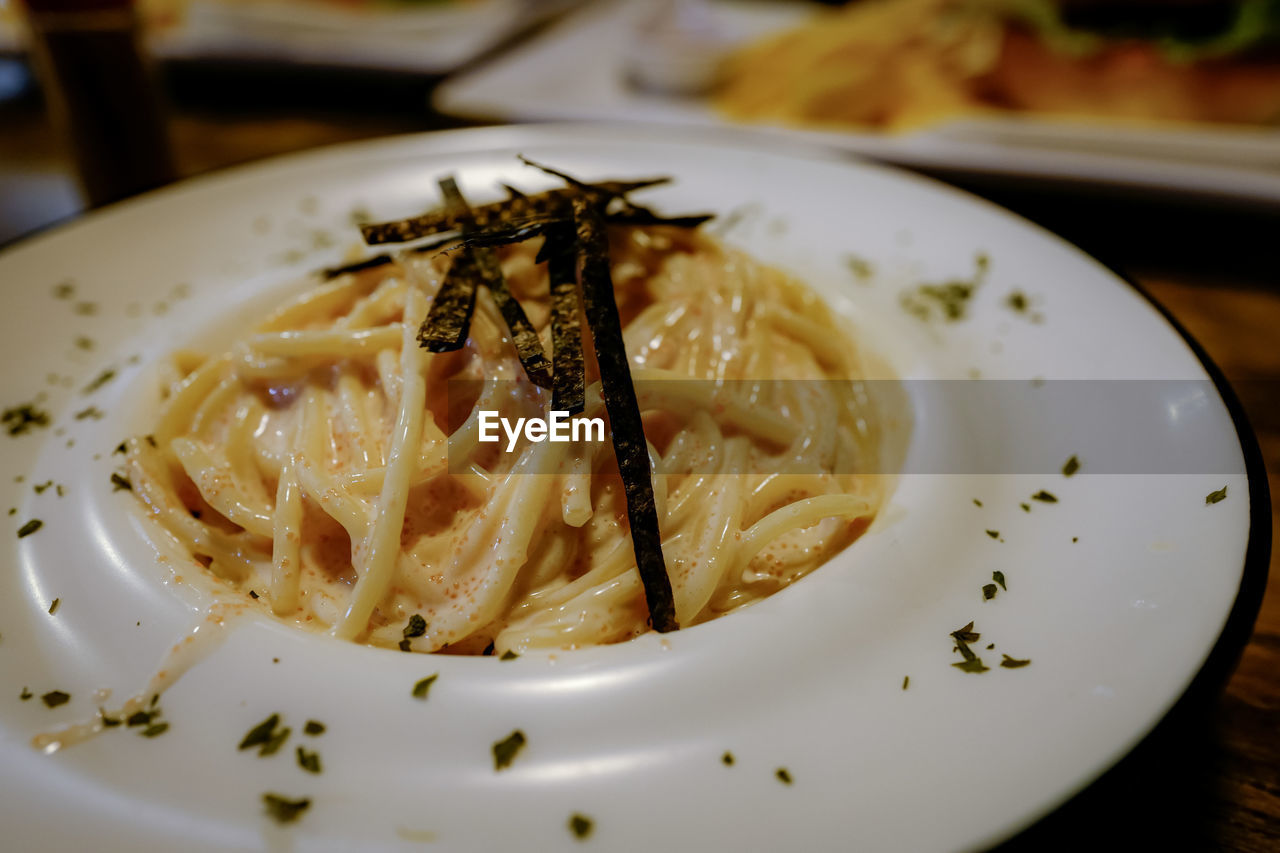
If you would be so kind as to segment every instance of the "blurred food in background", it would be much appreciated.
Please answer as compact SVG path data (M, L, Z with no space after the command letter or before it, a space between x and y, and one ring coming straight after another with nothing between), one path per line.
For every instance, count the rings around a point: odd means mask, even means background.
M727 58L716 104L733 119L815 125L859 126L899 130L917 128L961 115L1012 110L1073 116L1192 122L1280 124L1280 0L861 0L837 10L822 11L800 26L742 47Z

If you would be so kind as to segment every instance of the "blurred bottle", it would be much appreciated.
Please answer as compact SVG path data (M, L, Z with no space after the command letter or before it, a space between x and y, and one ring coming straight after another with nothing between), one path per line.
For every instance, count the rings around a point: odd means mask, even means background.
M53 119L71 152L89 205L96 207L168 183L176 177L163 108L155 80L142 52L140 22L132 0L24 0L30 25L32 55Z

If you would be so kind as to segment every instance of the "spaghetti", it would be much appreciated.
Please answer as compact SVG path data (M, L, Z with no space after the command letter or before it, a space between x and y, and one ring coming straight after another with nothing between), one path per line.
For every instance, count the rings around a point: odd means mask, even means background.
M282 620L372 645L460 653L571 647L625 640L648 631L648 612L631 542L622 480L609 442L519 442L513 450L479 440L481 411L512 419L545 416L553 393L530 382L511 343L502 313L487 289L478 291L469 336L459 351L435 353L417 345L417 331L457 255L402 252L390 261L340 274L292 299L221 354L178 353L152 435L128 442L127 460L135 493L162 527L228 588L252 597ZM851 543L873 519L883 497L881 478L852 472L868 468L879 438L854 381L864 372L857 350L827 307L802 285L703 235L666 227L611 228L611 275L648 444L657 516L680 626L704 622L769 595L812 570ZM552 295L534 242L495 250L508 286L547 349L552 335ZM587 353L584 418L606 415L596 361ZM415 614L425 621L426 631L405 630Z

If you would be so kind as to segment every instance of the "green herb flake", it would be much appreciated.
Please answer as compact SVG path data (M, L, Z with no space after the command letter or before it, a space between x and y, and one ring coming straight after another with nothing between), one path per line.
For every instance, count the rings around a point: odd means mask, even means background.
M60 598L56 598L52 600L48 610L49 615L55 615L60 605Z
M1219 503L1227 497L1227 486L1224 486L1220 489L1212 492L1207 495L1205 499L1205 504L1208 505Z
M280 720L280 715L273 713L272 715L248 731L238 746L238 750L245 750L264 745L271 740L275 729Z
M263 743L259 751L259 757L266 757L272 755L277 752L282 745L287 741L292 731L290 727L283 727L272 734L269 740Z
M1027 503L1023 502L1019 504L1023 511L1029 513L1031 510L1031 506Z
M495 771L499 771L510 766L516 755L526 743L526 738L522 731L517 729L506 738L496 742L491 746L494 759Z
M74 281L68 280L59 283L53 287L52 291L54 298L59 299L68 300L74 295L75 289Z
M410 617L406 626L403 630L403 636L406 638L414 638L424 636L427 630L427 624L424 618L419 614L415 613Z
M118 717L112 717L107 714L104 709L99 708L99 715L102 725L107 728L113 728L122 725L122 720Z
M143 737L153 738L162 734L169 729L169 723L165 722L158 722L148 726L138 734Z
M112 452L112 455L119 454L127 454L128 449L127 440L119 443L116 447Z
M1029 306L1029 300L1025 293L1019 290L1015 290L1008 294L1004 302L1005 306L1017 313L1024 313Z
M998 570L993 572L992 576L995 583L999 584L1001 588L1007 591L1007 588L1005 576L1003 572Z
M778 768L775 773L777 779L784 784L791 785L793 782L792 776L786 768Z
M71 697L68 693L59 690L55 690L46 693L41 696L43 703L49 708L55 708L68 702Z
M909 686L910 675L905 675L903 679L901 689L905 691Z
M302 798L294 800L272 793L263 793L262 798L266 813L278 823L285 824L294 822L311 806L311 798Z
M1040 490L1040 491L1032 495L1030 499L1046 503L1055 503L1059 501L1056 496L1044 490Z
M92 350L95 345L94 341L90 338L82 335L75 338L74 344L79 349L87 351Z
M520 656L512 650L508 649L499 657L499 661L509 661L517 659Z
M36 494L43 494L43 492L54 486L53 480L49 480L44 483L33 485L33 489Z
M986 672L988 668L969 647L969 643L978 641L981 635L972 630L975 624L971 621L959 630L951 632L951 636L955 643L955 650L961 654L963 660L959 662L954 662L951 664L965 672L974 673Z
M296 754L298 765L305 771L315 774L320 774L322 770L319 753L314 751L309 752L302 746L296 747Z
M982 588L984 601L990 600L996 596L998 589L995 583L984 584Z
M105 415L97 406L90 406L73 414L74 420L101 420Z
M572 834L579 840L584 840L590 836L594 825L592 819L578 813L574 813L568 820L568 827Z
M32 519L21 526L17 532L18 538L24 538L38 531L43 525L43 521L39 519Z
M1072 455L1065 463L1062 469L1062 473L1064 477L1071 477L1080 469L1080 463L1076 455Z
M314 720L308 720L305 724L303 730L304 734L311 736L317 736L322 734L327 730L324 724Z
M998 539L999 535L999 531L990 529L988 529L985 532L990 538L994 539Z
M34 403L28 403L5 409L0 417L9 435L14 436L25 434L36 428L46 428L50 423L50 417L47 412L37 408Z
M911 291L903 292L900 297L900 304L904 310L923 321L930 321L938 317L947 322L955 322L965 318L972 298L984 279L990 263L984 252L975 255L975 273L971 279L953 279L937 284L921 284Z
M153 717L157 716L156 712L146 711L136 711L127 718L126 723L127 727L147 726L151 724Z
M980 508L983 506L983 502L976 498L974 498L973 501L974 505Z
M19 696L20 700L25 701L31 699L34 695L27 686L24 686Z
M873 263L862 257L848 252L844 257L844 263L849 272L860 282L864 283L871 279L875 273L875 268Z
M731 751L726 751L722 754L721 761L726 766L733 766L735 762L735 758Z
M104 370L84 388L82 393L89 394L98 390L115 378L116 372L112 367Z
M1004 654L1000 665L1005 668L1019 668L1027 666L1031 663L1031 659L1016 659L1007 654Z
M110 480L113 486L113 492L124 490L127 491L132 491L133 487L130 480L117 472L113 472L110 476Z
M429 690L438 677L437 673L422 679L415 684L412 690L412 696L417 699L424 700L427 698Z
M989 667L985 666L979 658L975 657L974 658L952 663L953 666L967 673L980 673L988 671Z

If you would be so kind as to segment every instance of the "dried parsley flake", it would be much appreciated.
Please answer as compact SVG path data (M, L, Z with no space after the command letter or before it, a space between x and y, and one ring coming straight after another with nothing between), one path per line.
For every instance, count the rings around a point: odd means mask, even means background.
M1063 466L1062 473L1064 477L1070 477L1076 473L1080 467L1080 463L1076 455L1072 455Z
M1007 654L1004 654L1000 665L1005 668L1018 668L1026 666L1031 663L1031 659L1016 659Z
M1227 486L1223 486L1221 489L1212 492L1207 495L1205 499L1205 505L1211 505L1220 502L1227 497Z
M46 693L41 696L43 703L49 708L57 707L68 702L71 697L68 693L59 690L55 690Z
M279 823L283 824L293 822L311 806L311 798L302 798L294 800L269 792L262 795L264 806L267 814Z
M993 572L993 580L1003 589L1007 591L1007 588L1005 576L1003 572L998 570Z
M413 686L412 694L414 698L422 700L426 699L430 688L438 677L437 673L420 680Z
M320 759L318 752L313 751L309 752L302 746L296 747L296 755L299 766L306 771L315 774L320 774L322 770Z
M568 828L578 840L585 840L591 833L594 825L592 819L578 813L574 813L568 820Z
M39 530L43 525L43 521L39 519L32 519L27 522L18 530L17 534L18 538L23 538L32 534Z
M495 742L492 746L492 751L494 758L495 772L510 766L516 755L526 743L526 738L522 731L516 729L505 739Z

